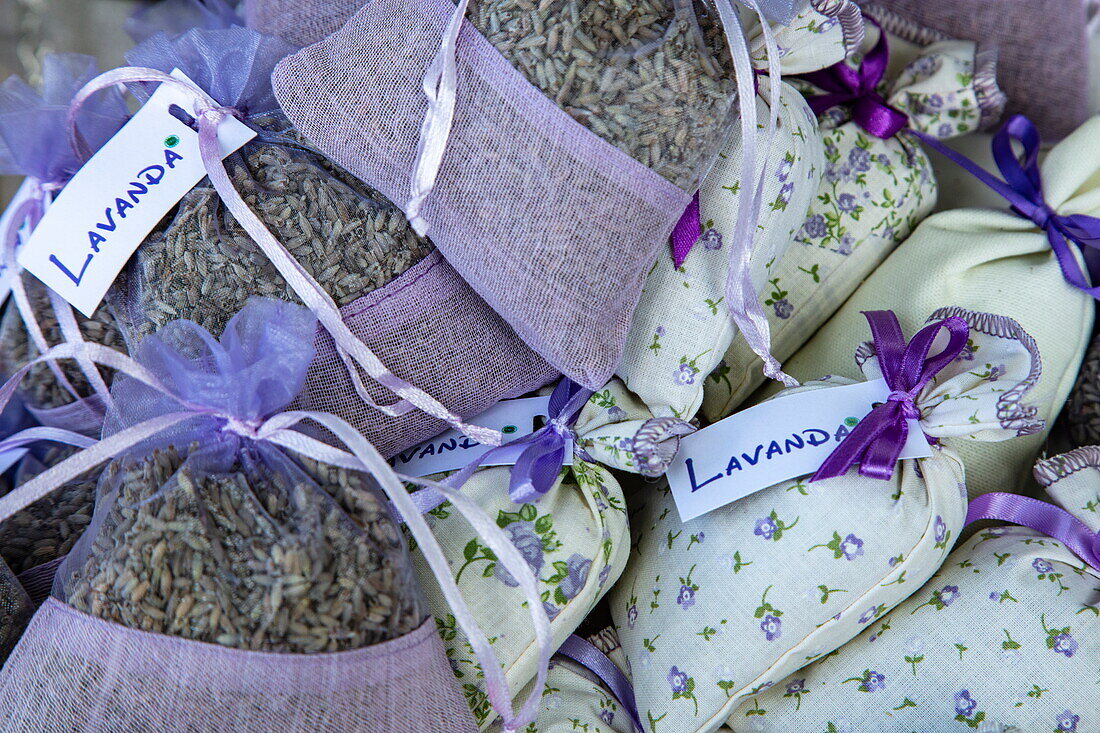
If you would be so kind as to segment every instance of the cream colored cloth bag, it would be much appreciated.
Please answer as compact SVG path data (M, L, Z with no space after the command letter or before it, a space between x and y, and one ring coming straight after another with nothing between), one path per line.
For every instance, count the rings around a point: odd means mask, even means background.
M932 315L934 320L957 315L968 321L972 346L941 371L916 397L924 432L939 439L931 457L900 462L891 480L869 479L852 470L843 476L810 484L806 477L772 486L687 522L681 522L668 487L643 486L628 497L633 546L626 570L609 595L612 616L632 668L640 715L654 733L680 733L716 730L745 699L851 639L922 584L939 567L962 528L966 509L963 462L959 456L964 447L980 450L1038 428L1022 404L1041 367L1032 339L1011 319L946 308ZM863 344L855 354L866 380L881 377L871 344ZM1001 368L994 372L976 368L973 353L994 355ZM838 377L805 385L791 392L826 389L852 381ZM851 338L848 354L862 339Z
M663 248L645 282L640 302L634 314L618 376L659 417L693 418L702 403L704 378L718 364L737 331L730 318L725 285L731 261L735 227L743 200L741 173L743 137L731 134L720 156L701 186L699 210L703 233L679 268L668 250ZM764 169L760 214L751 265L754 286L759 290L767 284L767 271L792 241L817 190L825 160L816 118L799 91L784 81L773 80L778 86L778 126L771 142L758 150L758 165ZM781 55L779 64L784 74L815 70L838 62L857 47L862 26L858 8L847 0L840 2L816 2L801 13L789 27L772 27ZM768 65L759 26L749 33L755 68L766 71ZM774 111L769 106L771 87L765 76L756 99L758 119L767 121Z
M803 733L875 731L885 733L981 730L1032 733L1100 730L1100 696L1096 691L1100 658L1100 571L1087 565L1060 542L1025 527L1002 527L980 531L949 556L942 570L920 590L829 658L820 660L744 702L729 723L736 732ZM1085 447L1039 463L1034 474L1052 498L1094 531L1100 530L1100 447Z
M819 118L826 158L825 173L809 211L794 238L796 243L769 267L762 296L771 329L773 354L782 361L792 356L923 218L930 214L936 202L937 185L929 159L919 143L902 132L885 140L874 136L853 121L848 107L833 107ZM910 126L941 140L965 134L997 120L1004 100L995 83L995 55L980 53L972 42L944 41L929 45L890 82L887 103L908 115ZM760 360L742 337L735 337L721 362L705 381L704 413L711 422L731 414L764 381ZM880 37L877 29L869 27L865 50ZM936 305L953 302L950 298L936 301ZM847 350L850 339L838 347ZM927 301L920 312L929 312Z
M1060 411L1074 383L1092 328L1095 305L1093 299L1066 282L1046 235L1031 222L1005 210L964 209L942 212L927 219L852 295L828 322L784 365L798 379L816 378L823 373L852 377L857 374L845 346L865 332L862 310L893 309L907 332L918 326L929 309L948 302L964 308L1000 313L1018 321L1035 340L1043 357L1044 372L1029 397L1048 426ZM1040 168L1046 203L1059 214L1100 215L1100 116L1088 122L1052 149ZM972 496L1026 483L1028 471L1047 437L1044 431L1010 444L960 446L959 452L968 469L968 488ZM975 369L999 369L1000 363L976 350Z

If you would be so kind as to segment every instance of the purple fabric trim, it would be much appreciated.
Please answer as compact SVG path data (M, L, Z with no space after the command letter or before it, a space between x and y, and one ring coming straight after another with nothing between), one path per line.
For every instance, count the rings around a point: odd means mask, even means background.
M700 194L696 191L688 206L674 228L671 237L672 251L675 268L680 268L691 249L700 237L702 230L700 211Z

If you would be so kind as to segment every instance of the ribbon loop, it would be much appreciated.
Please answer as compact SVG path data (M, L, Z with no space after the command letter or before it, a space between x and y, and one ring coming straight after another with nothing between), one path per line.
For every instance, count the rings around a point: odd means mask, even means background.
M874 46L863 58L857 71L843 60L826 69L799 75L803 79L822 89L825 93L806 97L807 101L816 115L820 115L829 109L843 105L850 106L853 120L861 127L872 135L884 139L892 137L908 126L908 116L903 112L889 105L877 90L885 74L889 58L887 35L873 19L866 18L880 30L879 39Z
M915 130L908 130L911 134L964 169L1005 199L1014 213L1033 222L1039 229L1046 232L1051 247L1067 282L1096 299L1100 299L1100 286L1090 285L1088 276L1073 255L1069 242L1077 244L1086 260L1094 259L1088 248L1100 249L1100 219L1082 214L1061 215L1045 201L1042 191L1041 174L1038 163L1041 141L1038 130L1028 118L1022 115L1013 115L995 135L992 142L994 160L1003 180L990 173L973 161L926 134ZM1013 143L1018 143L1022 149L1022 156L1017 156Z
M1079 519L1061 508L1023 495L996 492L980 495L969 504L965 525L984 519L992 519L1028 527L1060 541L1071 551L1095 570L1100 572L1100 534L1094 532Z
M865 477L887 480L892 477L895 465L908 437L908 420L921 418L915 398L935 376L962 352L969 335L969 325L961 318L954 316L927 325L906 344L896 315L891 311L863 311L870 326L881 371L892 392L886 401L875 406L829 456L810 480L815 481L842 475L854 464L860 463L859 473ZM928 356L933 344L942 329L946 329L950 335L948 345L935 356Z

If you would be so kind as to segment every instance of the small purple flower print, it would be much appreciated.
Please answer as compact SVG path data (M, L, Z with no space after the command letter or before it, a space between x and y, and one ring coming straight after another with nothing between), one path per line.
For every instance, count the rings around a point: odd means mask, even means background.
M1053 650L1057 653L1062 654L1068 658L1072 658L1078 649L1078 642L1068 633L1064 633L1053 636Z
M943 107L943 98L938 94L931 94L927 100L927 104L929 107L937 109Z
M504 530L508 535L511 542L531 568L537 575L544 565L543 548L542 538L536 533L533 522L519 521L508 525ZM497 563L494 573L495 577L509 587L517 587L518 583L507 569L501 563Z
M672 666L668 674L667 679L670 685L672 692L678 694L686 692L688 676L685 672L681 672L677 666Z
M786 181L793 167L793 162L789 159L785 158L780 164L777 170L777 178L781 181Z
M682 585L677 598L677 602L682 608L686 609L692 607L695 603L695 591L690 585Z
M888 561L888 566L892 568L897 565L900 560L899 558L895 556L896 557L891 557Z
M705 532L701 531L696 535L696 541L699 543L703 543L705 539Z
M864 541L853 534L849 534L841 543L840 548L846 560L850 561L864 554L864 548L863 550Z
M855 239L852 234L844 234L841 238L836 250L837 253L844 256L850 255L853 251Z
M994 382L1007 373L1006 365L1000 364L991 367L989 377L986 379L990 382Z
M959 586L949 585L943 588L939 593L939 598L945 608L949 606L960 596Z
M864 683L864 686L868 692L872 692L885 689L885 683L886 679L885 675L876 671L870 671L866 676Z
M970 717L973 713L977 706L977 702L970 694L968 690L964 689L954 695L955 710L957 714L966 717Z
M603 586L606 582L610 575L611 569L610 564L603 566L598 576L598 582L600 586Z
M949 137L952 133L954 128L950 124L946 123L942 123L938 129L938 138L945 138Z
M718 250L722 248L723 244L723 238L721 233L717 230L712 228L707 230L701 235L700 240L706 250Z
M803 228L807 236L813 238L824 238L828 232L828 228L824 216L816 213L804 222Z
M1079 729L1077 727L1080 720L1080 716L1075 714L1068 710L1066 710L1057 716L1056 721L1058 726L1057 731L1075 732Z
M1048 560L1037 558L1032 562L1032 566L1039 574L1046 574L1053 571L1053 566Z
M786 694L791 695L805 691L805 678L799 679L787 684L786 689Z
M871 158L870 153L865 149L857 147L851 150L849 154L849 163L854 171L861 172L870 170Z
M794 185L793 182L789 182L782 185L778 195L779 202L783 204L789 203L792 197Z
M857 199L852 193L843 193L838 196L837 201L838 208L843 212L853 212L857 206Z
M760 626L761 630L765 632L767 642L777 640L781 635L782 627L782 623L780 619L774 615L768 614L762 620Z
M627 612L627 620L628 628L633 629L637 620L638 616L638 611L636 605L631 605Z
M574 552L567 560L568 575L561 583L560 588L567 599L574 599L583 588L589 573L592 564L592 560Z
M674 375L676 383L682 385L693 385L695 381L695 377L697 370L687 362L679 365Z
M543 601L544 609L548 617L551 621L555 619L560 613L561 609L557 607L553 604L547 601Z
M664 326L658 326L655 330L656 335L659 336L664 336L666 332L666 330Z
M876 160L879 164L885 167L889 167L890 161L888 155L884 153L877 154Z
M626 413L623 409L616 405L608 408L608 416L613 421L621 421L626 418Z
M600 719L605 723L609 725L613 724L614 718L614 713L611 711L606 709L602 709L599 715Z
M877 616L878 612L878 606L876 605L871 607L860 616L858 620L859 624L866 624Z
M945 541L947 529L946 524L940 515L935 516L934 531L935 542L938 544Z
M761 537L766 540L771 540L778 528L776 521L770 517L766 517L757 520L755 526L754 534Z
M1000 597L998 593L994 591L989 594L989 597L991 601L999 601Z
M629 452L633 450L633 439L628 437L624 437L617 442L617 446L620 450Z
M776 316L781 319L789 319L793 312L793 306L786 298L782 298L773 302L773 306Z

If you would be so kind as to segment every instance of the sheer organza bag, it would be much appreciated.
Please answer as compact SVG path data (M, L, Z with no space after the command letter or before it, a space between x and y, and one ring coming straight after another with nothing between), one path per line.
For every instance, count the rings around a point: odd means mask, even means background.
M833 656L818 661L744 703L730 723L735 732L814 733L826 730L874 730L886 733L908 733L915 730L1092 731L1100 724L1100 697L1094 694L1094 672L1100 661L1097 631L1100 615L1096 593L1100 572L1096 536L1100 526L1095 509L1100 491L1100 447L1088 446L1038 462L1033 476L1058 507L1015 495L989 495L1011 512L995 511L991 513L1028 526L983 528L951 554L937 575L889 614L876 621ZM972 507L970 520L987 516Z
M596 0L539 6L496 0L454 6L443 0L372 0L335 33L281 62L272 81L289 120L326 154L393 200L420 231L429 234L451 264L533 349L571 379L591 389L601 388L617 365L645 276L734 124L735 86L745 92L739 104L744 136L757 137L747 46L736 10L725 0L712 4L657 0L631 6Z
M874 343L848 343L855 376L866 381L887 377L892 389L912 395L911 410L920 415L920 429L937 440L928 457L889 463L882 477L851 470L821 481L804 476L772 485L686 522L681 521L668 485L646 486L628 494L633 545L626 571L609 595L612 616L633 672L642 720L663 720L660 730L713 731L730 719L741 702L855 637L937 571L960 534L966 512L966 482L983 479L984 462L966 459L1043 428L1030 399L1042 366L1033 339L1010 318L946 307L936 311L908 343L889 310L873 314ZM785 396L842 388L853 381L833 376L779 394L769 403L781 410ZM898 365L904 353L910 378L918 364L921 379L897 382ZM840 447L846 426L831 429L829 440ZM996 370L982 369L974 354L998 366ZM712 471L696 468L702 478Z
M17 77L10 77L0 85L0 173L26 176L9 218L7 231L2 232L3 267L10 269L13 299L0 319L0 372L10 374L43 351L64 340L85 339L125 351L124 341L106 307L100 307L91 318L84 317L15 263L15 252L22 238L19 229L25 225L31 232L43 215L51 197L62 188L84 161L73 149L66 128L68 105L78 90L98 72L93 57L74 54L52 54L44 57L42 90L37 92ZM111 373L98 371L92 364L68 362L38 365L22 385L21 394L27 407L40 423L97 435L101 427ZM97 149L123 125L129 114L120 93L113 91L98 98L82 110L76 121L91 150Z
M175 211L140 246L109 296L133 343L175 318L185 316L216 334L251 295L307 302L315 312L324 307L323 330L317 337L318 356L296 407L324 410L345 417L388 456L437 434L461 417L479 414L501 398L517 396L550 381L554 372L462 281L427 241L414 233L401 212L383 197L332 163L302 138L280 113L268 79L274 64L293 48L281 40L241 28L190 31L174 38L158 33L127 54L134 78L150 78L149 69L165 73L177 67L222 107L231 107L259 134L225 162L228 181L222 188L206 178L185 196ZM392 399L412 382L438 400L418 391L431 414ZM235 211L225 199L228 184L243 203ZM376 379L364 385L360 367Z
M246 25L263 33L280 37L296 46L303 47L319 41L338 30L364 5L366 0L243 0L242 9Z
M51 491L73 475L110 459L101 479L92 524L58 570L53 594L36 614L20 645L0 674L0 703L8 713L2 730L184 730L469 731L474 727L426 606L390 501L403 517L490 680L490 697L512 728L526 723L512 716L496 658L468 612L436 541L388 464L348 423L322 412L280 412L301 388L313 357L314 318L306 309L274 299L255 299L230 320L219 340L193 322L175 320L141 342L132 361L101 348L85 352L119 370L103 439L0 499L0 517ZM457 511L470 520L525 594L542 660L550 656L548 624L528 567L498 528L464 496L436 485ZM324 425L351 450L349 454L291 428L307 419ZM47 353L51 358L77 349L67 344ZM16 386L13 380L0 393L6 398ZM533 718L535 701L524 712Z

